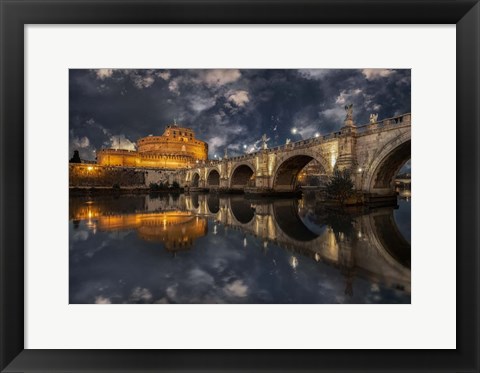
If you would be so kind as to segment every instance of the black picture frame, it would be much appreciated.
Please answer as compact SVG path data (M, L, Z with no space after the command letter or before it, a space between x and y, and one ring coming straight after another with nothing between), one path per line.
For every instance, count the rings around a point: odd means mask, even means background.
M478 0L392 0L341 0L282 0L272 1L236 0L142 1L124 0L79 1L59 0L0 0L1 28L1 110L0 134L1 148L0 188L0 245L1 255L0 368L2 372L147 371L226 371L357 372L377 371L388 372L479 372L479 235L479 175L480 5ZM457 186L457 263L457 348L453 350L220 350L28 350L24 349L24 127L24 25L29 24L205 24L209 23L274 24L456 24L457 100L456 146Z

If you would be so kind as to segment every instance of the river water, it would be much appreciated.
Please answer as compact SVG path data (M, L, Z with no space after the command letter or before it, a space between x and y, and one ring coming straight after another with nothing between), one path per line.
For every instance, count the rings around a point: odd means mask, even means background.
M313 195L306 195L299 199L249 199L241 195L223 195L208 194L102 197L71 197L69 215L69 299L71 304L88 303L326 303L410 303L411 213L410 194L401 193L396 207L335 209L322 206Z

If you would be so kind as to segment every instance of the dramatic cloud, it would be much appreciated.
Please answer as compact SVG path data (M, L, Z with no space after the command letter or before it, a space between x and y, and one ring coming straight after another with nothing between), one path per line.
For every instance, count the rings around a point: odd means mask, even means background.
M179 89L179 85L177 81L175 80L171 80L168 86L169 91L177 95L181 94L180 93Z
M189 96L190 103L190 107L196 112L200 112L208 109L212 107L216 104L216 97L214 96L205 97L192 95L194 96Z
M248 292L248 286L245 285L242 280L235 280L235 281L225 286L225 291L229 296L240 297L246 297Z
M139 89L146 88L150 87L155 81L155 80L152 76L148 76L144 77L137 76L132 80L134 81L134 85Z
M163 72L159 72L158 71L157 76L164 80L169 80L171 76L171 73L168 71L161 71Z
M343 107L336 107L328 109L327 109L321 112L320 114L326 118L333 121L337 122L341 122L344 120L345 116L345 111Z
M125 137L125 135L118 135L114 136L111 136L109 142L108 144L107 142L107 147L111 148L127 150L132 150L130 151L136 150L136 144Z
M128 303L140 303L138 302L145 303L149 303L152 299L153 298L152 294L148 289L139 287L137 287L133 289L133 290L130 297L130 302Z
M95 299L94 303L97 304L111 304L111 303L110 299L102 296L96 296Z
M211 137L208 141L209 147L211 154L214 154L218 152L227 142L226 136L213 136L215 137Z
M298 71L299 75L307 79L320 80L327 76L331 70L327 69L303 69Z
M99 69L97 70L96 71L96 75L98 79L103 80L112 76L113 74L113 70L111 69Z
M210 86L222 86L226 84L236 82L241 76L240 70L235 69L215 69L211 70L207 70L203 71L199 74L201 80Z
M343 105L347 103L351 103L354 98L362 93L362 89L356 88L358 89L348 90L350 91L342 90L340 93L335 102L340 105Z
M70 157L74 150L79 150L82 159L94 160L96 152L103 147L116 147L133 150L138 139L151 134L160 135L175 117L178 124L193 129L197 138L209 142L209 157L222 156L227 146L230 156L238 155L257 150L261 147L260 137L265 133L270 139L268 147L284 144L288 138L294 141L314 136L318 132L324 135L338 130L343 126L345 115L344 105L354 104L354 119L356 124L367 124L371 113L378 113L379 120L411 111L410 70L372 69L303 69L299 70L283 69L214 69L208 70L158 69L99 69L95 70L71 69L70 74L70 128L69 135ZM294 126L297 133L291 133Z
M236 105L240 107L244 107L246 103L250 102L248 92L244 90L239 90L237 91L229 91L227 95L228 101L232 102Z
M89 147L90 143L89 139L85 136L81 138L74 138L73 141L73 145L78 148L85 148Z
M395 70L387 69L363 69L362 72L366 79L371 80L375 80L381 78L385 78L395 73Z
M155 79L153 75L153 71L147 70L147 72L142 74L136 71L135 71L130 74L130 77L134 86L138 89L143 89L152 86L155 81Z

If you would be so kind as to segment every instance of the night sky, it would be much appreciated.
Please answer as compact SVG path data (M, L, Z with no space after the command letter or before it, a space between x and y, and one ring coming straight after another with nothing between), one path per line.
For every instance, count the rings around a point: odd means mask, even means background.
M192 128L198 138L209 143L209 158L222 157L226 146L231 156L260 149L262 133L267 133L269 147L285 144L287 137L293 141L313 137L317 133L324 135L342 127L345 114L344 106L348 103L354 103L354 119L357 125L368 124L370 113L379 113L378 120L411 111L411 70L367 69L360 70L348 69L287 70L231 69L226 70L176 69L141 70L107 69L88 70L84 69L72 69L69 76L69 118L70 124L69 139L70 157L74 149L79 150L82 159L94 160L96 150L113 146L134 150L136 140L149 134L162 135L166 125L172 124L175 117L178 125Z

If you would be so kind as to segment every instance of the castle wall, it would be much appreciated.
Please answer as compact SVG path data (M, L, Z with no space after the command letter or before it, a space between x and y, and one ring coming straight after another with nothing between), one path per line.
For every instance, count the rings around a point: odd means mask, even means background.
M97 153L97 164L107 166L119 166L134 167L139 165L140 161L139 154L135 151L122 150L112 149L103 149Z
M146 186L148 186L152 183L160 184L161 183L166 184L168 181L168 184L172 184L172 175L175 171L165 170L149 170L145 172L145 182Z

